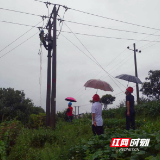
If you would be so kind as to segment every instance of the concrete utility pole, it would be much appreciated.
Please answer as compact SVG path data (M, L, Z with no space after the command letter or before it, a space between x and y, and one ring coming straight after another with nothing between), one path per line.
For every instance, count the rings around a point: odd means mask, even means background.
M138 53L138 48L137 50L136 47L135 43L133 44L134 50L130 49L128 48L130 47L127 47L128 49L134 51L134 56L135 70L135 75L138 79L137 65L136 54L137 51ZM136 87L137 99L137 103L139 103L139 88L138 83L136 83ZM140 54L142 52L140 51L139 51Z
M52 129L55 129L55 123L56 107L56 24L57 14L59 9L59 7L57 11L56 9L56 5L55 4L53 11L53 46L52 44L53 48L52 61L52 87L51 102L51 125Z
M56 105L56 19L58 12L59 8L59 6L57 10L55 4L54 7L50 16L48 23L46 27L48 30L48 60L47 77L47 88L46 105L46 126L51 126L53 130L54 128L55 130L55 123ZM52 81L51 80L51 57L52 57ZM53 40L51 34L52 28L53 25ZM51 52L53 48L53 52L52 56L51 55ZM51 91L51 85L52 87L52 94Z
M51 49L52 48L48 47L48 61L47 76L47 89L46 104L46 126L50 126L50 115L51 99L50 95L51 93ZM51 41L51 30L52 28L50 18L47 26L49 27L48 30L48 40L49 38L48 44L50 43L49 41Z

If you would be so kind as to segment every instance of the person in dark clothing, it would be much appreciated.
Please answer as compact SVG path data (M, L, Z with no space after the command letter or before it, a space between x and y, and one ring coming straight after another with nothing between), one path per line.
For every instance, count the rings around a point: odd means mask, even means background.
M44 35L44 30L41 30L40 34L39 35L40 39L44 46L47 51L48 49L48 45L46 43L46 39Z
M128 87L126 90L125 95L126 93L126 108L127 106L125 114L126 118L126 130L129 130L130 128L134 129L135 131L135 117L134 102L134 96L130 93L133 93L133 89L132 87ZM131 127L130 126L131 124Z

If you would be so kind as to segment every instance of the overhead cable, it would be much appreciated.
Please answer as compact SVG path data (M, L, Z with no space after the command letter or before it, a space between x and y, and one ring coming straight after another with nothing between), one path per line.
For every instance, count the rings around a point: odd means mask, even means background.
M95 37L101 38L114 39L122 40L137 41L152 42L160 42L160 41L156 41L144 40L131 39L127 38L115 37L102 36L98 35L94 35L83 33L74 32L74 34L86 36ZM5 21L0 21L1 22L14 24L30 27L40 28L42 27L37 27L25 24L18 23ZM71 33L73 32L65 31L60 31L63 32L67 33ZM45 29L47 28L42 28ZM59 31L61 30L56 30Z
M0 51L1 52L15 42L23 36L30 31L39 24L40 24L43 20L37 24L30 29L26 32L20 36L12 42L2 49Z
M20 13L26 14L29 15L42 17L43 19L46 18L50 18L47 16L43 16L31 13L25 12L14 10L4 8L0 8L0 9L4 10L9 11Z
M71 31L78 40L87 51L93 57L97 65L102 69L109 75L109 77L113 80L113 82L118 86L118 88L120 88L121 91L122 91L121 89L114 81L111 77L113 77L99 63L79 39L79 38ZM64 23L65 25L71 30L71 29L68 27L68 25L66 25L66 23ZM110 76L111 76L111 77ZM118 81L119 82L119 81Z
M6 55L21 45L33 37L39 33L38 31L37 33L33 35L26 40L21 43L15 47L11 50L4 54L5 55L0 56L0 58L4 57Z
M150 34L141 32L137 32L133 31L125 30L118 29L105 27L94 25L93 25L82 23L71 21L59 19L56 20L58 20L65 21L71 23L82 25L93 27L98 28L106 29L118 31L126 32L138 34L142 34L152 36L160 36L160 35Z
M124 21L120 20L107 17L95 14L87 12L72 8L64 6L65 5L56 4L48 2L44 2L39 0L33 0L36 1L44 3L48 3L52 5L56 5L61 6L68 9L82 13L94 16L101 18L102 18L114 21L127 24L130 25L132 25L145 28L149 29L160 30L160 29L155 28L142 25L137 24Z
M121 38L122 37L110 37L106 36L94 35L83 33L77 33L75 32L74 34L82 35L87 36L95 37L102 38L113 39L124 40L128 40L137 41L137 39ZM141 41L154 42L160 42L160 41L156 41L144 40L138 40ZM63 32L67 33L71 33L73 32L65 31L60 31Z

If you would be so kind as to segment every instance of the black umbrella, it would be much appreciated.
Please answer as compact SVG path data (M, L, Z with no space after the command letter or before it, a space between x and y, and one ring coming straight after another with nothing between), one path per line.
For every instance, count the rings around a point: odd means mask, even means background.
M117 78L125 80L129 82L137 83L142 84L141 80L137 77L131 75L124 74L114 77Z

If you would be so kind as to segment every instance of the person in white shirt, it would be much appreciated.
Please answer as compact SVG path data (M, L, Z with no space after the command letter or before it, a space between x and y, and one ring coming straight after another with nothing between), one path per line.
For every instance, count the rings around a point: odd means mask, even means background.
M100 101L100 98L98 94L95 94L93 97L93 102L94 102L91 109L92 115L92 130L94 135L99 135L104 134L103 126L102 111L102 104L98 101Z

